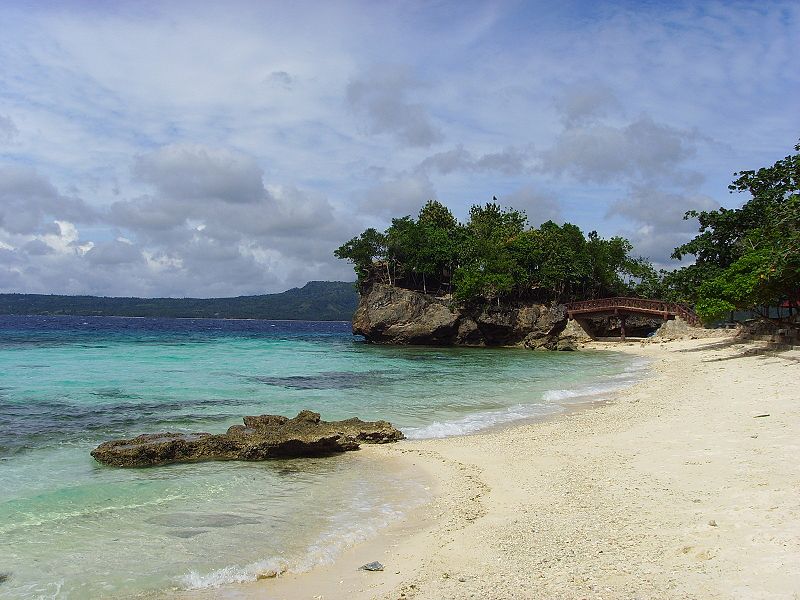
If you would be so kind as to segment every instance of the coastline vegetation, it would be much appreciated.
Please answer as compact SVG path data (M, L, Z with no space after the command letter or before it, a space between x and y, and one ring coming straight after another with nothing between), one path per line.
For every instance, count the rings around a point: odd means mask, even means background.
M794 146L795 154L787 156L768 167L735 173L736 178L729 187L731 193L748 193L752 196L741 208L710 211L689 211L684 218L698 218L700 225L700 234L687 243L676 248L672 257L679 260L688 255L694 256L694 264L663 275L663 286L678 300L694 304L697 313L705 321L720 320L733 310L753 310L767 317L766 308L783 304L796 309L800 300L800 143Z
M458 222L447 207L435 200L429 200L416 219L409 216L393 219L390 227L382 233L370 228L335 250L335 256L352 262L361 285L376 279L400 287L438 294L451 294L458 302L490 301L534 294L560 301L618 295L647 295L652 282L657 280L657 274L648 260L631 256L632 244L622 237L602 238L593 231L586 235L575 225L568 223L561 225L548 221L537 228L528 226L526 213L512 208L503 208L495 202L472 206L466 223Z
M694 263L677 269L656 271L649 259L634 255L630 241L621 237L602 238L594 231L585 234L576 224L547 222L538 227L529 227L526 213L512 208L502 208L496 201L471 207L467 221L461 224L444 204L430 199L416 217L395 218L383 233L371 228L336 249L334 256L352 262L361 288L377 281L430 294L448 295L461 304L533 298L563 302L623 295L664 299L691 304L705 322L719 321L735 310L751 310L767 318L769 307L788 305L790 320L800 296L800 143L793 154L766 168L739 172L728 190L752 195L742 208L687 212L684 218L698 218L700 234L673 251L674 260L694 256Z

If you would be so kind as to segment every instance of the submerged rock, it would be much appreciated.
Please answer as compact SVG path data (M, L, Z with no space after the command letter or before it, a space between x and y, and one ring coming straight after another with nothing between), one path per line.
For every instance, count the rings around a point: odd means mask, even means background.
M139 467L181 462L209 460L257 460L317 456L358 449L360 443L390 443L404 438L403 434L386 421L366 422L356 418L331 422L321 421L318 413L305 410L292 419L274 415L248 416L243 419L245 425L233 425L225 434L196 433L188 434L171 432L141 435L131 439L107 441L100 445L90 453L98 462L119 467Z

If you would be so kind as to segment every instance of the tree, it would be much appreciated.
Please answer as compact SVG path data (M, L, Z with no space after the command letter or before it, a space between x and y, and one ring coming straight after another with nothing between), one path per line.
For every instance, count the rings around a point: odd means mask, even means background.
M514 289L521 279L517 264L510 251L510 242L524 231L527 218L524 213L513 209L502 209L497 203L488 203L484 206L476 205L471 206L469 220L465 226L458 253L459 265L453 276L454 296L461 301L468 301L480 298L488 300L497 300Z
M463 303L497 301L504 297L521 297L533 291L538 296L562 301L590 297L627 290L651 289L658 278L648 261L630 257L631 244L623 238L602 239L593 231L587 239L577 225L546 222L539 229L527 227L526 213L510 208L505 209L495 202L471 207L468 221L461 225L446 206L432 199L421 210L416 220L409 216L393 219L389 228L382 234L371 228L336 250L335 255L353 262L362 286L370 276L378 277L384 268L389 284L423 291L449 289L456 301Z
M340 259L344 259L353 263L360 284L369 274L375 259L384 257L386 250L386 236L373 228L369 228L363 232L360 236L353 238L338 248L334 252L334 256Z
M686 218L697 217L700 224L700 234L689 242L675 249L672 257L680 259L689 254L695 256L695 263L673 278L684 285L684 294L695 301L698 314L707 322L719 319L734 309L759 309L787 300L796 301L800 295L800 143L794 147L797 154L788 156L769 167L736 173L737 177L729 187L730 192L748 192L752 197L740 208L686 213Z
M418 221L420 225L446 231L452 231L457 227L458 223L452 213L446 206L435 200L429 200L421 210L418 216Z
M567 300L573 295L587 275L586 239L579 227L568 223L561 226L549 220L537 230L533 229L516 236L511 245L512 251L524 274L522 282L530 288L550 290L559 300Z
M421 245L419 252L419 264L423 277L423 290L427 292L427 285L426 276L434 277L441 284L451 285L451 280L457 258L458 240L460 239L458 222L447 207L434 200L429 200L419 213L417 222L420 229Z
M642 257L632 258L626 257L624 264L623 272L627 279L626 284L627 292L637 297L665 299L664 278L665 271L657 272L649 260Z

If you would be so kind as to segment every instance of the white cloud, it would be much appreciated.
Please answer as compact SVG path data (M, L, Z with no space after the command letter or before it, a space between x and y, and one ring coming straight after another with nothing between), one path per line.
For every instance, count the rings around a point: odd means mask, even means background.
M95 211L89 207L79 198L69 197L60 194L48 179L31 167L4 166L0 165L0 229L12 234L32 234L40 231L57 219L61 219L82 222L93 222L97 216Z
M443 140L444 136L440 128L435 125L423 104L412 100L413 94L425 87L408 68L395 65L383 65L374 67L348 84L346 92L347 101L357 116L363 117L367 132L375 134L392 134L400 143L411 146L428 147Z
M531 159L529 150L513 147L509 147L497 152L492 152L477 156L465 149L463 145L459 145L452 149L434 154L426 158L421 163L418 168L426 172L435 171L445 175L455 172L480 173L498 173L504 175L520 175L529 169L528 163Z
M605 117L622 109L622 104L610 87L602 81L594 80L572 84L568 86L564 93L556 101L556 109L563 114L563 118L568 127L570 127L595 121L599 118Z
M634 244L637 253L650 258L663 267L670 265L670 256L674 248L697 234L698 224L696 219L684 219L685 212L692 210L717 210L720 204L712 198L701 194L689 194L667 193L660 191L657 186L637 185L632 188L625 197L617 200L610 205L608 212L609 216L620 216L629 220L632 225L625 228L624 232Z
M214 199L229 203L251 203L263 200L265 193L261 170L253 159L224 150L213 149L199 145L177 144L165 146L154 152L139 157L134 167L134 173L143 182L151 185L164 197L177 200L201 200Z
M758 5L715 3L673 5L560 3L407 4L348 2L275 5L247 1L163 3L2 4L0 18L6 25L0 46L0 287L5 291L65 291L120 294L205 295L275 291L314 279L352 278L350 267L332 258L331 250L367 226L385 227L391 217L414 213L430 198L440 199L463 217L471 203L497 195L503 203L525 209L534 221L544 217L575 221L585 229L632 235L642 253L663 257L671 245L695 233L679 214L682 209L738 202L726 190L732 171L768 165L791 149L800 130L800 74L795 66L800 36L800 8L788 1Z
M144 262L144 257L140 249L132 244L115 240L94 244L86 253L86 259L93 267L104 266L115 266L128 263Z
M553 147L543 152L540 170L559 174L566 173L589 182L605 182L623 177L656 179L678 178L682 181L692 180L693 173L681 170L685 162L695 154L697 136L694 132L682 130L654 122L650 117L640 117L634 121L621 126L602 124L568 127L556 141Z
M58 229L57 232L49 233L35 237L44 243L57 253L61 254L81 256L85 255L91 251L94 246L94 242L89 241L81 242L80 235L76 226L72 223L65 221L58 220L54 222Z
M510 206L526 212L530 224L536 227L549 220L557 222L562 221L562 209L559 203L551 194L544 192L529 184L502 196L499 199L503 205Z
M421 173L404 173L394 178L385 180L361 192L359 206L361 211L368 214L383 216L387 219L409 215L416 215L421 208L428 200L437 198L433 185L427 176Z

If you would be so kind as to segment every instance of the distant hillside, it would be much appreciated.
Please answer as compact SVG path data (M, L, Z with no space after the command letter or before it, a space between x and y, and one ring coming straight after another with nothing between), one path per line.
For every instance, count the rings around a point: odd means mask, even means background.
M29 315L131 316L144 317L225 318L245 318L287 320L350 320L359 299L353 282L312 281L301 288L294 288L284 292L266 295L203 299L191 298L155 298L109 297L23 294L0 294L0 314Z

